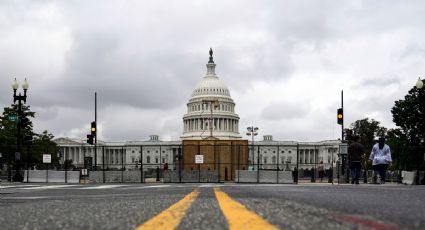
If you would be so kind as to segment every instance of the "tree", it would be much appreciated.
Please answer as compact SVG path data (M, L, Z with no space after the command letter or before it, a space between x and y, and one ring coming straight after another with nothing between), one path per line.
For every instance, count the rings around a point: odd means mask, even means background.
M43 154L51 154L51 158L52 160L51 164L57 168L59 167L59 159L58 154L59 148L56 143L52 141L54 137L53 135L49 133L46 129L42 134L37 134L35 137L34 142L32 150L31 148L32 153L29 153L32 155L31 160L32 164L36 166L37 169L44 169L46 165L42 163L42 158Z
M21 141L21 160L25 163L29 163L29 167L34 165L42 167L42 154L47 153L52 154L52 164L59 164L59 160L57 156L58 148L56 143L52 141L53 135L45 131L41 134L37 134L33 132L33 125L31 119L35 117L35 112L30 111L30 106L24 105L21 106L21 122L11 120L10 117L15 116L18 118L18 105L13 104L9 107L4 108L3 114L0 118L0 152L6 155L0 164L8 163L10 170L10 165L14 161L14 157L13 153L16 152L17 144L17 129L18 125L21 125L21 140L25 139L22 137L30 137L30 139L34 138L34 142L29 142ZM28 120L24 123L25 120Z
M373 119L369 120L369 118L363 118L365 119L355 121L355 122L350 125L350 127L353 131L353 135L361 137L360 138L360 142L365 146L365 150L366 152L370 152L378 137L385 137L387 130L385 127L380 126L380 122Z
M16 146L17 140L17 125L19 124L18 120L13 121L9 118L14 116L18 119L18 105L12 103L12 106L4 108L3 114L2 114L0 122L0 142L3 148L14 146ZM31 118L35 117L35 112L30 111L30 106L22 105L21 108L22 113L22 117ZM21 136L29 135L33 135L33 126L31 121L29 118L29 121L21 131Z
M395 101L395 104L391 111L393 115L393 121L401 130L406 137L409 142L412 146L424 146L425 138L425 90L414 87L409 91L408 95L406 95L404 100Z
M393 159L392 166L393 169L399 169L397 170L404 169L411 170L411 166L412 166L414 162L414 158L409 154L408 155L409 149L409 144L406 136L401 130L397 128L398 129L390 129L387 134L387 139L386 143L390 146L391 150L392 158Z
M425 90L413 87L408 93L403 100L395 101L395 104L391 111L393 115L393 121L399 128L397 134L402 137L405 143L404 152L399 154L402 155L401 159L406 159L406 164L404 168L409 169L415 166L417 170L425 168L424 162L425 144Z
M366 160L369 156L370 153L373 146L376 142L375 140L379 137L383 137L387 134L387 129L384 127L380 126L380 122L373 119L369 120L369 118L363 118L365 119L355 121L355 122L350 125L351 130L352 129L354 137L355 136L359 136L360 138L360 143L364 144L365 152L363 166L364 167L370 168L370 162Z

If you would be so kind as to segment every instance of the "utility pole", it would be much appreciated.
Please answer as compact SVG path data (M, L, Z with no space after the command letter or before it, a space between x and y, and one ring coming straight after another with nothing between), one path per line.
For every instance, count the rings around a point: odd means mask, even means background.
M342 134L341 138L341 141L344 141L344 119L342 119L341 130L341 136ZM344 111L343 104L343 89L341 92L341 105L342 111Z
M97 172L97 138L98 140L97 135L97 92L95 92L95 129L96 131L94 143L95 147L94 149L95 157L94 155L95 159L95 169Z

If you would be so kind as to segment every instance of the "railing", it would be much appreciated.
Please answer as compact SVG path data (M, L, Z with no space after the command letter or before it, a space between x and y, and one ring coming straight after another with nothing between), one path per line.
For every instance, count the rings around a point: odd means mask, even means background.
M10 151L4 152L0 162L0 179L12 181L15 174L20 173L25 182L104 183L147 183L152 182L175 183L219 183L224 182L247 183L295 183L312 182L333 183L342 182L336 178L344 176L347 171L339 168L338 146L332 145L297 145L242 145L224 146L216 145L194 146L168 145L98 146L96 159L92 146L83 145L59 146L60 152L52 152L53 150L47 148L43 152L52 155L52 164L42 163L41 156L36 156L32 153L31 148L40 149L40 146L33 146L20 153L20 160L15 160L13 147L9 147ZM388 172L387 182L402 182L401 168ZM194 159L188 159L193 157L193 152L206 156L202 164L196 164ZM372 172L369 168L365 181L361 176L360 181L373 182ZM319 172L320 165L324 168L323 174Z

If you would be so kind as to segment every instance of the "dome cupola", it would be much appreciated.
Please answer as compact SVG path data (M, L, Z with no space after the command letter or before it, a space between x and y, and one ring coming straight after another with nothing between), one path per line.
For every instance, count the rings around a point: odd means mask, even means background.
M209 55L209 60L206 65L207 69L207 73L196 86L194 89L187 105L187 113L183 116L184 128L182 139L204 139L210 137L221 139L230 139L241 138L238 131L239 117L234 110L235 104L232 98L231 98L229 89L220 78L216 75L215 70L216 65L213 59L213 52L210 48Z

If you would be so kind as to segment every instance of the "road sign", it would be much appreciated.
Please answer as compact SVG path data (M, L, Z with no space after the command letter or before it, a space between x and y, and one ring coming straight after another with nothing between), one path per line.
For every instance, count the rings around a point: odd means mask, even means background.
M9 115L8 118L9 121L16 122L17 120L17 116L15 115Z
M195 163L198 164L203 164L204 162L204 160L203 155L195 155Z
M43 154L43 163L51 163L51 154Z

